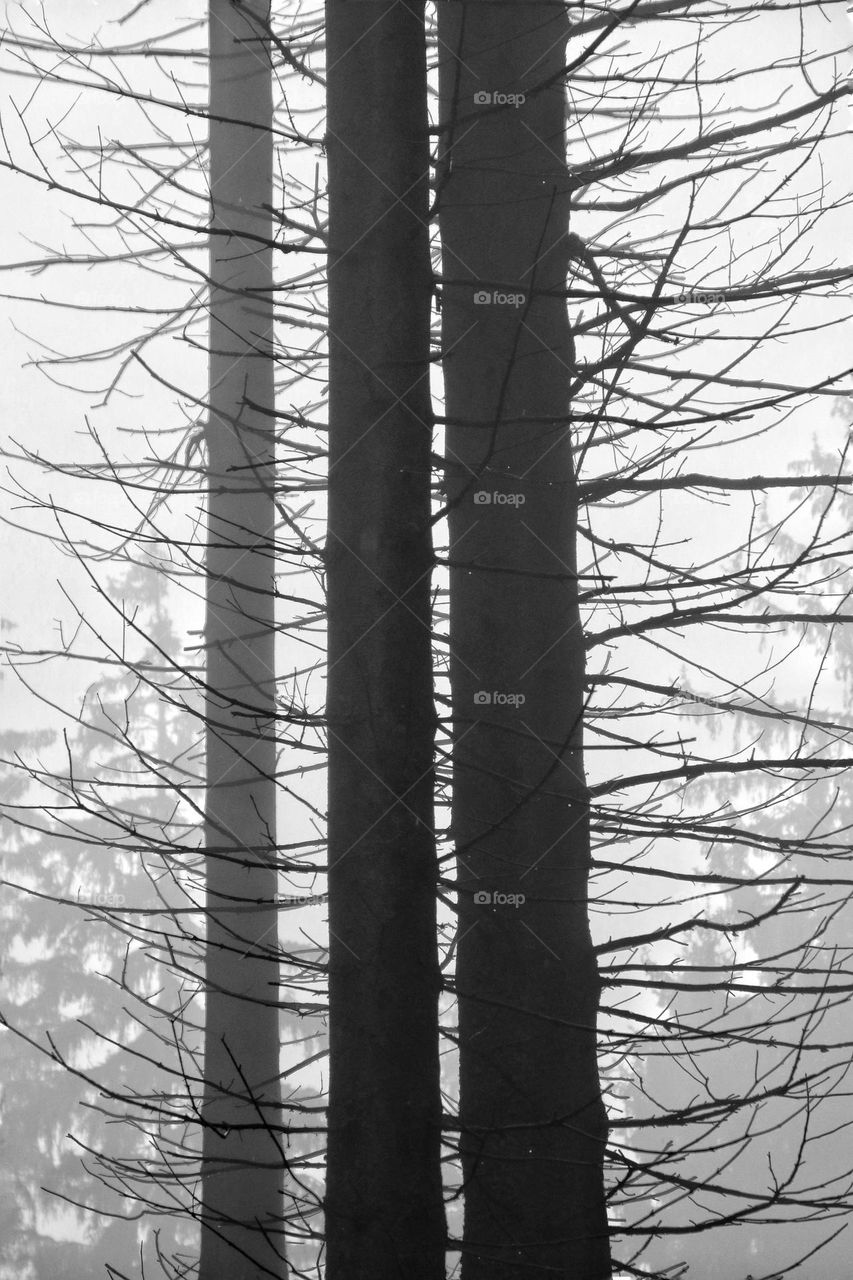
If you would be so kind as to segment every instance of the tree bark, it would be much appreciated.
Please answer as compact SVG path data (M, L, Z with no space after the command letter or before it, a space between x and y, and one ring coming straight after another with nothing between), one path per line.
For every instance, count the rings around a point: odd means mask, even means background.
M256 0L238 5L228 0L210 0L210 394L207 442L209 475L206 624L207 911L205 1069L200 1280L250 1280L285 1276L282 1191L284 1160L280 1139L266 1125L281 1124L279 1065L276 835L274 629L274 393L271 229L272 193L272 82L267 40L269 4Z
M430 462L429 321L431 278L427 228L429 163L423 4L328 2L327 15L329 218L330 465L327 561L329 626L328 730L329 742L330 1091L326 1219L328 1280L442 1280L445 1233L441 1190L435 841L433 827L433 752L435 727L430 646Z
M459 927L456 977L459 1000L461 1149L465 1190L463 1280L519 1280L538 1268L575 1280L603 1280L611 1275L603 1178L606 1121L597 1069L596 1028L599 982L588 922L589 825L582 750L584 655L576 582L577 497L568 417L574 358L565 300L570 179L565 163L564 54L569 31L564 9L548 4L495 5L476 1L438 6L442 143L438 200L443 257L443 334L450 525L450 665L454 726L452 830L457 851Z

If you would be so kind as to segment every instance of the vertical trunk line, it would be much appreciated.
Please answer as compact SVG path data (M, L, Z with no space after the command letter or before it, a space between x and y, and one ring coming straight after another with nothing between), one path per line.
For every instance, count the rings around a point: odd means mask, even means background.
M459 1012L461 1154L465 1184L463 1280L520 1280L538 1268L574 1280L606 1280L611 1274L603 1175L606 1123L597 1066L596 1023L600 983L588 924L589 808L583 761L584 653L576 579L577 498L569 417L574 354L565 301L570 180L565 161L565 86L561 75L569 29L564 9L532 3L499 6L471 0L437 6L443 158L439 210L443 257L443 333L450 545L450 668L454 726L452 826L457 852L459 935L456 967Z
M285 1278L282 1189L285 1160L280 1136L266 1126L281 1124L279 1069L276 808L275 632L273 275L271 210L273 205L272 76L268 44L269 4L259 0L210 0L210 381L207 447L209 469L206 622L206 891L207 895L205 1069L200 1280Z
M328 1L326 8L329 200L329 531L326 555L329 629L328 710L329 762L330 1079L326 1220L327 1280L443 1280L445 1233L441 1186L435 835L433 827L433 759L435 724L430 638L431 608L429 319L431 280L428 233L429 160L423 3Z

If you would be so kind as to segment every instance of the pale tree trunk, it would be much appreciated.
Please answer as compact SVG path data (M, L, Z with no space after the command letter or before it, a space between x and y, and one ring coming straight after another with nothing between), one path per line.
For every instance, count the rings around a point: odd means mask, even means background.
M568 415L574 351L565 305L569 179L565 164L564 54L569 27L560 5L472 3L437 6L443 139L439 216L443 250L443 300L451 575L451 675L454 721L453 832L457 850L460 904L457 979L459 998L461 1121L466 1206L462 1271L465 1280L517 1280L540 1272L575 1280L600 1280L611 1275L602 1171L606 1126L597 1070L595 1032L599 985L588 922L589 830L582 755L584 652L575 578L577 504ZM477 102L477 93L529 95L518 105Z
M329 208L330 459L328 548L329 676L330 1094L326 1215L328 1280L441 1280L444 1274L444 1227L440 1172L440 1103L437 1023L438 975L435 924L436 863L433 824L433 708L430 643L430 476L428 154L423 5L330 2L327 7Z
M272 285L271 228L272 184L272 84L267 43L269 4L212 0L210 7L210 178L213 234L211 238L210 407L207 441L209 475L206 630L207 908L205 1073L200 1280L248 1280L285 1276L282 1212L283 1157L280 1139L266 1125L280 1125L275 797L274 571Z

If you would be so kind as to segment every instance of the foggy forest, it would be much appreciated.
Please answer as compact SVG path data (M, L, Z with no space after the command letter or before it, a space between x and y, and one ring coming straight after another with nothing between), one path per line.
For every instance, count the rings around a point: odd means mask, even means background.
M849 1280L853 1228L853 8L839 0L275 0L8 0L0 37L0 494L0 1280Z

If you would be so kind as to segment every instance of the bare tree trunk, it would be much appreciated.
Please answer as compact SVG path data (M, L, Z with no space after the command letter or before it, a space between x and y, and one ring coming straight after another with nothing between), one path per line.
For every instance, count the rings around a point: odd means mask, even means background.
M443 301L451 576L451 676L454 717L453 832L457 850L460 906L458 958L462 1151L466 1207L462 1270L465 1280L520 1280L538 1269L574 1280L600 1280L611 1275L603 1180L606 1122L597 1070L595 1033L599 983L588 923L589 829L582 752L584 653L576 586L576 489L568 422L574 351L565 304L570 180L565 164L564 55L569 26L560 5L467 3L437 6L443 139L439 212L443 251Z
M280 1124L275 800L274 565L274 389L271 233L272 183L272 87L268 45L269 4L210 0L210 178L213 234L211 238L210 411L207 437L209 477L206 632L207 906L205 1074L200 1280L248 1280L285 1275L282 1211L283 1157L279 1140L265 1124Z
M435 724L430 654L430 469L429 318L431 279L427 231L429 167L423 4L384 3L330 3L327 8L329 202L330 455L328 570L329 682L330 1095L327 1194L327 1280L442 1280L445 1237L440 1174L440 1106L437 1013L439 983L435 925L436 864L433 825L433 752Z

